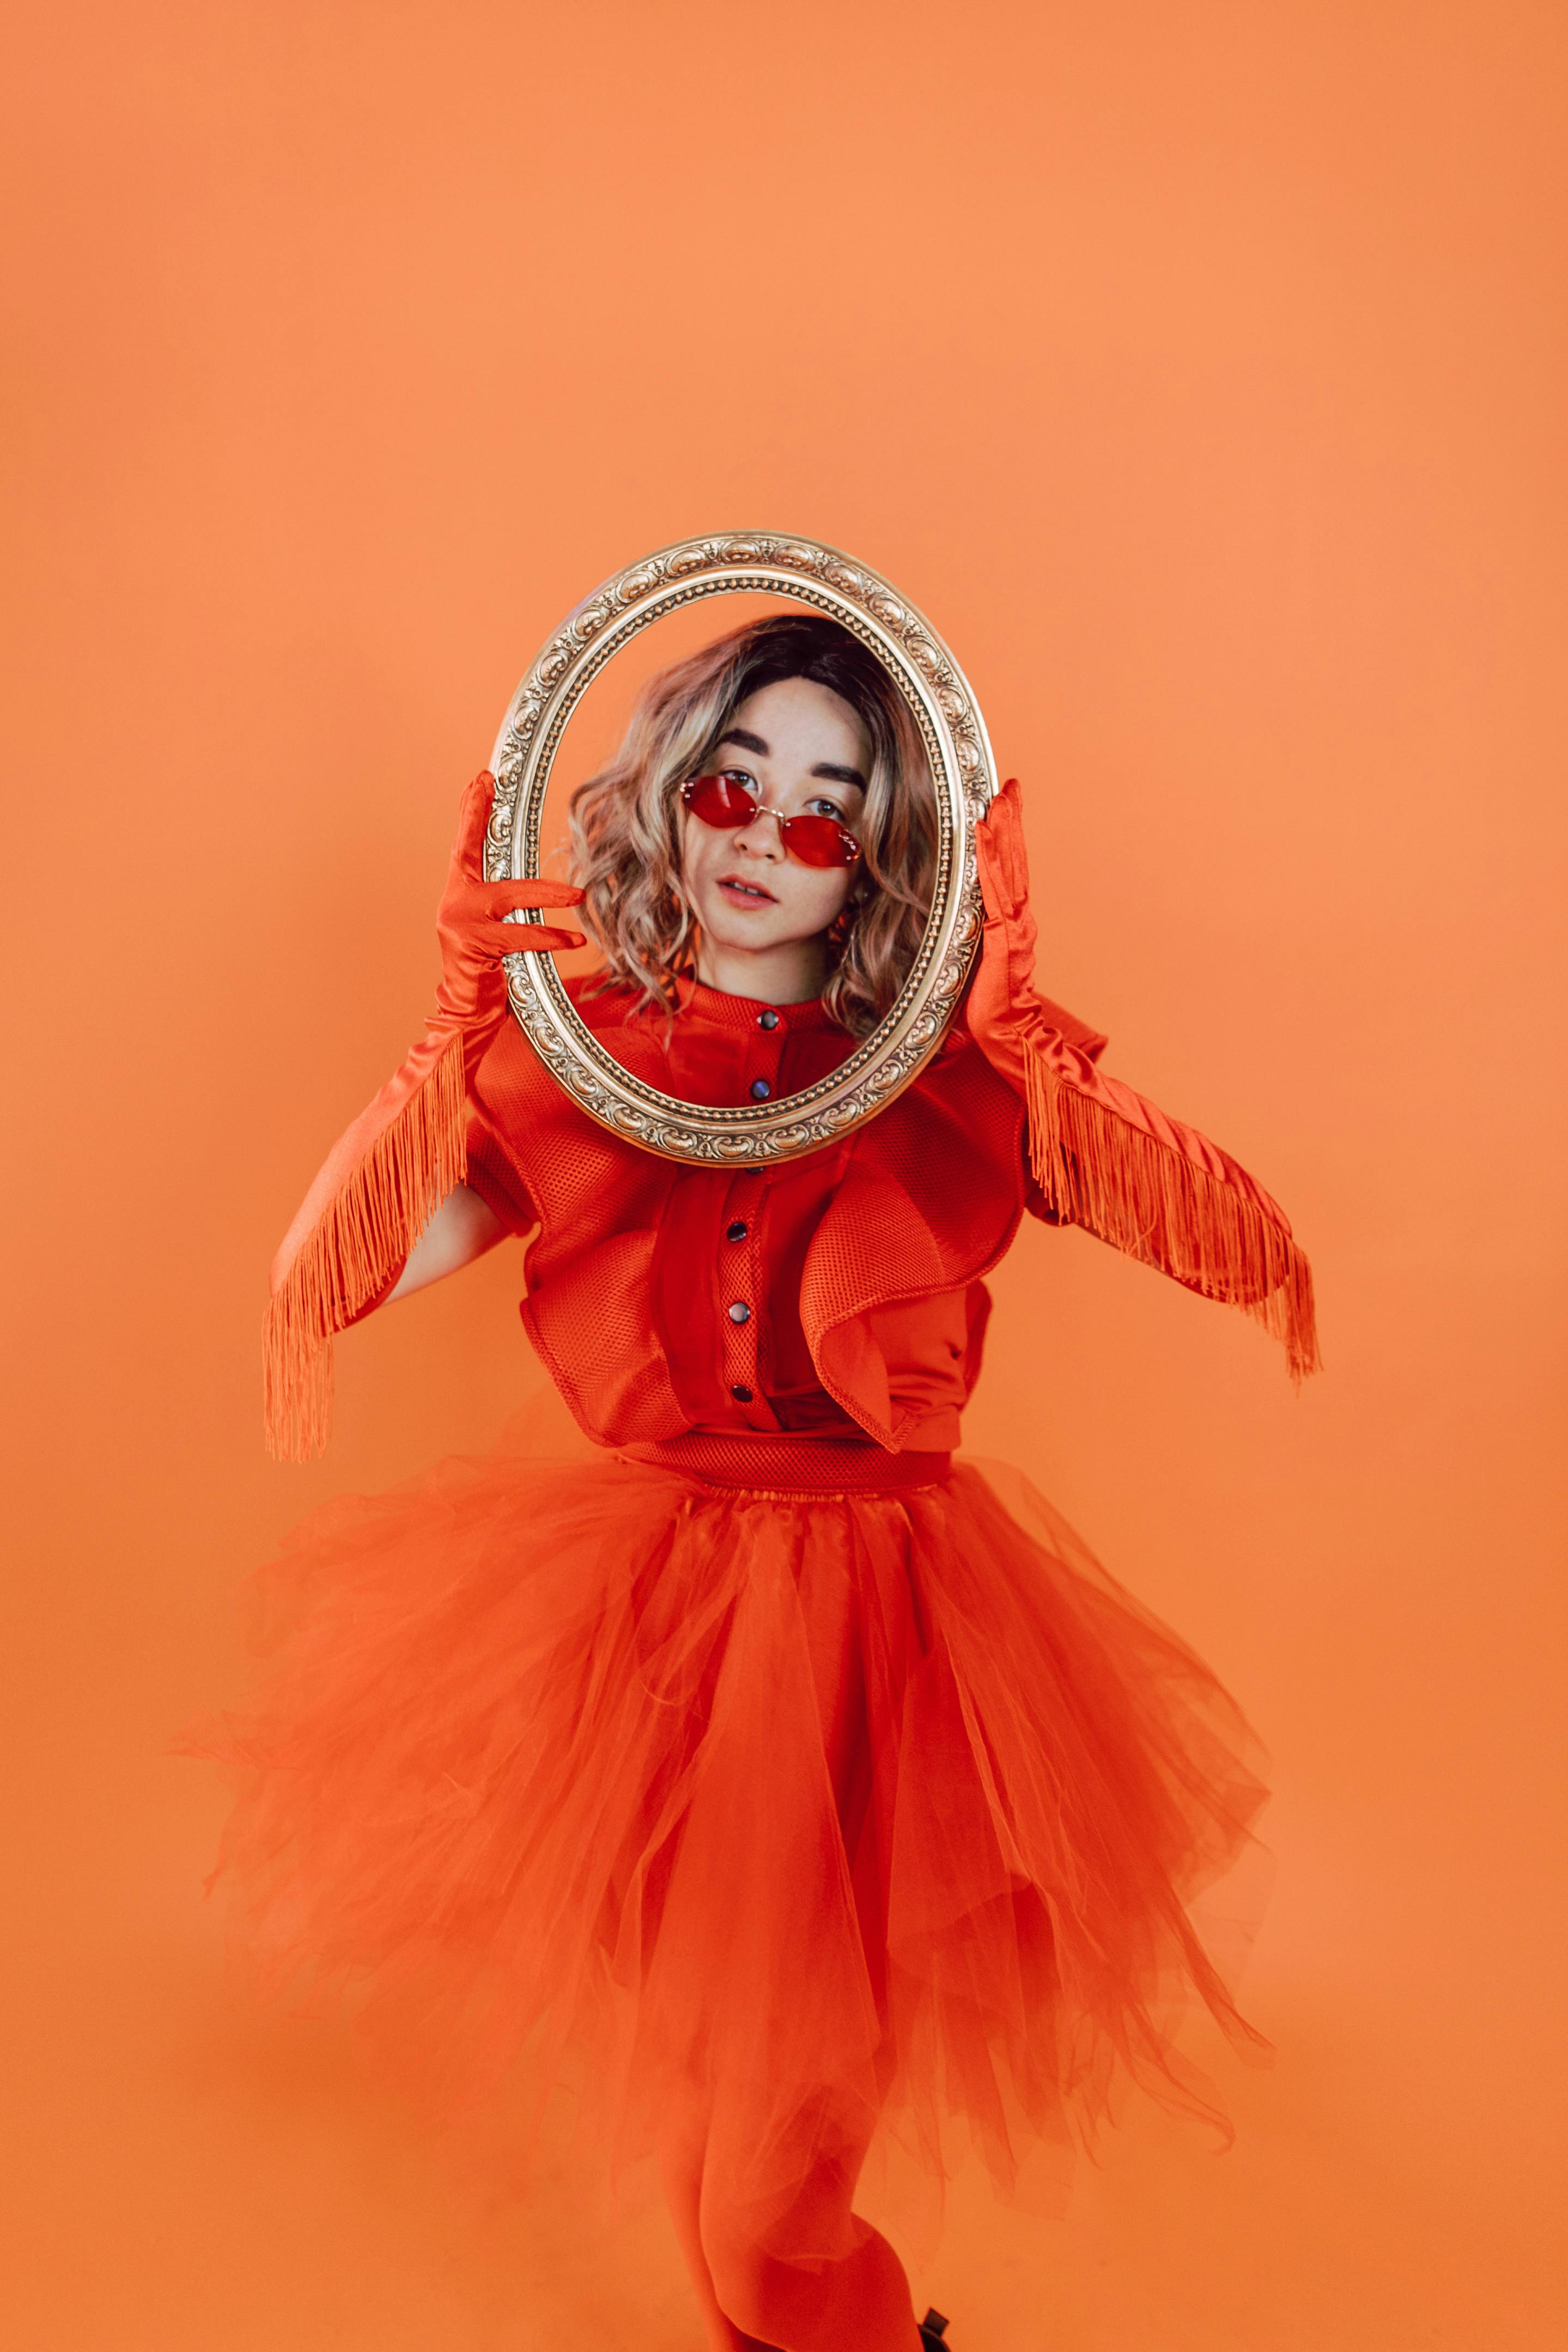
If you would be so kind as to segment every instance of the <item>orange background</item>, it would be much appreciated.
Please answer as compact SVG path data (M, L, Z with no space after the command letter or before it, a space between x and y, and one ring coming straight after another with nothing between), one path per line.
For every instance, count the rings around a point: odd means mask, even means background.
M973 1445L1016 1460L1241 1694L1277 1757L1276 1890L1247 1990L1279 2054L1267 2074L1216 2064L1241 2128L1234 2154L1135 2112L1059 2222L1026 2222L960 2182L945 2245L915 2282L954 2315L954 2352L1545 2352L1561 2236L1560 1914L1550 1879L1562 1661L1563 528L1565 18L1515 0L717 5L67 0L30 9L5 79L10 480L6 1087L10 1106L8 1812L9 2340L34 2352L464 2352L697 2343L658 2214L592 2226L568 2178L521 2215L476 2219L413 2124L356 2074L340 2034L247 2010L200 1893L221 1804L202 1769L163 1752L177 1725L240 1687L235 1584L313 1499L481 1444L538 1384L516 1326L513 1253L369 1326L342 1348L335 1451L309 1472L270 1465L259 1447L257 1334L269 1252L326 1147L416 1034L435 978L431 921L457 796L546 630L604 572L694 529L756 523L824 536L886 571L951 638L1028 794L1047 986L1112 1033L1111 1067L1225 1142L1285 1201L1317 1263L1329 1370L1298 1402L1259 1334L1079 1236L1027 1231L1005 1270Z

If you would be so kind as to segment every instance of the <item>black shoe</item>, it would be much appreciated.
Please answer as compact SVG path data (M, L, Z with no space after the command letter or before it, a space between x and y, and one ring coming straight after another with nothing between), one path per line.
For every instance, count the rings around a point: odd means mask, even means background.
M949 2320L933 2308L929 2308L923 2320L917 2325L922 2352L948 2352L942 2341Z

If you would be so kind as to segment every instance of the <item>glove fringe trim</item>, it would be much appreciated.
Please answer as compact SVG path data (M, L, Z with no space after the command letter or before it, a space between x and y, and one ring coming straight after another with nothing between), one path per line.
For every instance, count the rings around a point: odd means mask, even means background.
M1039 1054L1026 1045L1026 1088L1032 1170L1048 1207L1063 1223L1079 1225L1129 1255L1173 1276L1210 1298L1240 1307L1282 1343L1294 1385L1321 1368L1310 1265L1292 1237L1246 1196L1071 1085Z
M265 1427L268 1450L280 1460L304 1461L324 1453L331 1433L333 1381L332 1337L363 1313L387 1289L439 1205L467 1175L465 1068L462 1036L457 1034L434 1063L422 1085L364 1153L323 1213L267 1307L263 1336Z

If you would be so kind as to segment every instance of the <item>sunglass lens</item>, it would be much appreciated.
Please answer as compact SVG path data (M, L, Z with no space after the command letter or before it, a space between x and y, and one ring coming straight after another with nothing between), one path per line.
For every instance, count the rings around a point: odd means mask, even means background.
M784 828L786 849L804 864L821 868L847 866L853 863L856 853L845 830L836 819L816 815L802 815L789 820Z
M750 821L755 811L756 802L744 787L719 775L695 777L685 788L685 800L691 812L706 824L718 829L737 829Z

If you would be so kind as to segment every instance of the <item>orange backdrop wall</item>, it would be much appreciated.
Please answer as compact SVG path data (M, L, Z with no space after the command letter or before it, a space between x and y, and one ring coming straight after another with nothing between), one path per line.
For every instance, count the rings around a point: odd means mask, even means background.
M516 1326L513 1253L371 1324L342 1349L335 1450L306 1472L261 1453L256 1345L268 1255L325 1149L416 1034L436 976L431 925L456 800L537 643L597 577L662 541L731 523L815 533L879 566L931 613L974 678L1005 769L1026 779L1047 988L1112 1033L1111 1067L1224 1141L1285 1201L1318 1266L1328 1371L1298 1401L1258 1332L1077 1235L1028 1231L1006 1265L971 1444L1026 1466L1119 1572L1217 1664L1276 1754L1275 1891L1247 1990L1279 2054L1270 2073L1220 2072L1240 2130L1230 2156L1135 2110L1058 2222L995 2213L963 2180L924 2290L953 2313L956 2352L1546 2352L1561 2239L1553 1737L1562 1710L1563 994L1565 17L1523 0L1154 0L540 5L537 0L58 0L14 29L3 168L9 295L5 1092L9 1108L5 1646L9 1922L0 1955L11 2085L6 2338L31 2352L402 2352L695 2343L658 2215L590 2226L569 2179L522 2214L479 2216L331 2027L252 2014L226 1976L219 1924L199 1892L221 1808L201 1769L163 1753L177 1726L241 1686L235 1586L311 1501L482 1444L540 1384Z

